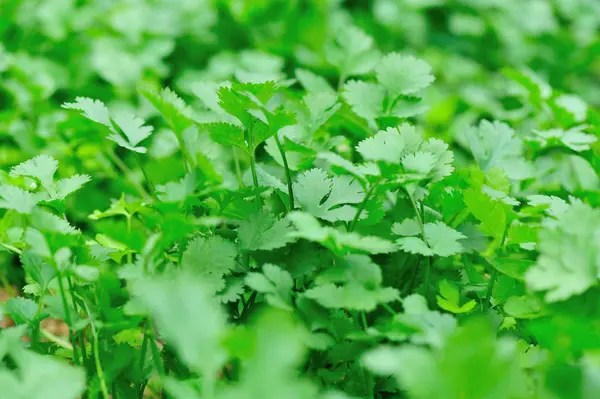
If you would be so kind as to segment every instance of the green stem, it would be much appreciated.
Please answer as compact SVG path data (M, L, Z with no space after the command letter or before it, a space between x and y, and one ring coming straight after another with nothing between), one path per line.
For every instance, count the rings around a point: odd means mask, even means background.
M41 333L45 338L63 348L68 350L73 351L73 348L71 344L67 341L57 336L46 330L42 329L41 328Z
M128 166L117 156L113 149L110 149L105 152L110 159L125 176L129 176L132 173ZM150 196L143 186L133 179L129 179L138 193L142 198L149 198Z
M178 132L173 129L174 132L176 137L179 144L180 149L184 157L184 164L185 168L189 173L193 170L195 163L191 155L187 150L187 148L184 141L182 137L182 132Z
M152 353L153 360L158 373L162 377L166 375L165 370L161 361L161 355L160 350L156 342L154 327L152 320L148 317L147 328L147 333Z
M72 322L71 315L64 286L63 280L59 270L55 265L56 270L58 277L59 290L63 307L65 314L65 321L68 327L69 331L69 340L73 348L77 347L76 346L75 338L72 329ZM73 360L76 365L80 365L79 360L74 350Z
M258 189L259 187L258 178L256 169L255 154L253 139L252 123L249 125L248 132L248 152L250 160L250 165L254 187ZM257 191L256 198L257 205L260 209L261 203L260 195Z
M93 341L93 349L94 359L96 370L99 380L103 399L109 399L110 397L108 388L106 380L102 366L100 357L99 344L98 332L95 326L95 321L92 315L89 307L86 300L82 296L82 300L84 307L85 311L89 319L92 333Z
M348 229L349 232L352 232L355 228L359 220L362 213L366 207L366 205L377 185L377 183L376 183L371 186L371 187L360 204L352 221Z
M151 192L151 196L155 197L156 196L156 192L155 187L151 180L150 179L148 174L144 166L136 152L133 152L136 160L141 170L149 188Z
M494 268L491 275L489 283L488 282L488 287L485 299L486 303L490 303L491 298L496 278L497 280L497 270L494 266Z
M289 211L293 211L295 207L294 200L293 186L292 181L291 174L288 163L286 155L283 147L280 141L277 133L275 133L274 138L280 153L282 157L287 183L288 188L289 204Z
M393 316L395 316L397 313L391 306L386 303L382 303L382 307L389 313Z
M232 150L234 161L236 174L238 181L238 183L240 187L244 187L243 179L241 170L239 157L237 151L238 150L234 147L233 146Z
M432 263L432 257L428 257L427 256L428 260L425 270L425 283L424 281L425 287L425 297L427 298L429 293L431 281Z
M253 305L257 296L257 291L254 291L249 298L244 307L242 311L239 320L241 322L247 321L246 320L249 314L249 311Z
M364 330L367 331L368 329L368 323L366 317L366 313L363 311L361 311L360 314L362 325Z
M67 283L71 300L73 303L74 308L77 313L79 313L77 302L75 300L74 290L71 278L67 275ZM80 355L78 352L78 346L76 346L76 341L74 336L73 356L79 358L82 365L85 362L83 361L84 357L83 353L85 350L85 344L83 340L82 343L81 349L82 351Z
M129 236L131 235L132 225L132 215L128 213L127 214L126 216L127 232ZM129 250L128 249L127 256L127 260L128 264L132 264L133 262L132 252Z
M488 289L487 289L485 301L489 304L492 296L493 290L498 273L498 270L492 265L493 268L489 283L488 284ZM498 255L502 255L507 236L507 230L509 230L505 228L503 234L500 246L498 249Z
M20 250L20 249L8 244L0 243L0 247L1 246L10 251L16 254L20 255L22 254L22 250Z

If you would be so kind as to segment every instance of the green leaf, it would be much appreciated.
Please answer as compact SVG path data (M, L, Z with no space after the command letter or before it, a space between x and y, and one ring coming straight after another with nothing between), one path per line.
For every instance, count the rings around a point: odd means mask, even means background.
M409 345L396 348L385 345L368 352L363 357L363 361L367 368L378 374L385 376L392 374L395 378L399 388L407 392L411 399L445 398L449 399L480 398L508 399L529 397L527 378L521 364L516 342L506 337L496 339L496 333L482 320L474 320L457 329L447 339L441 349L431 349Z
M412 56L392 52L383 57L376 68L377 79L386 89L390 98L395 98L401 95L407 95L414 94L427 87L435 80L431 68L427 63Z
M481 223L480 227L483 232L498 239L504 235L507 223L507 217L505 207L500 201L496 201L492 199L486 194L480 191L473 189L468 189L463 193L464 201L468 209Z
M315 287L304 292L305 296L316 301L324 307L333 308L342 308L355 310L370 311L374 310L379 304L391 302L395 301L399 299L399 291L390 287L381 287L373 289L368 289L361 284L357 283L349 283L342 286L337 286L333 284L326 284Z
M33 178L40 182L46 191L51 194L54 193L54 175L58 168L58 162L52 157L45 155L39 155L12 168L10 172L12 176L23 176Z
M418 223L413 219L407 219L401 224L395 223L392 228L392 232L399 235L408 236L408 237L401 238L396 241L400 248L406 252L428 256L438 255L439 256L449 256L463 252L463 247L459 241L466 238L463 234L453 229L442 222L430 223L426 223L424 226L425 241L415 236L420 234L420 228Z
M17 324L34 324L36 320L38 305L32 300L20 297L8 299L4 308L5 313Z
M22 214L30 214L38 202L33 194L15 186L11 185L0 185L0 208L12 209Z
M346 77L354 75L359 75L368 73L374 68L380 57L379 51L375 49L373 39L360 29L352 25L343 25L336 33L334 42L327 45L325 54L328 62L335 67L340 73L342 77Z
M244 131L238 126L228 123L221 122L219 123L214 123L202 125L209 133L214 142L227 146L236 146L246 152L249 150L244 137Z
M271 214L264 212L251 214L248 219L239 223L238 235L242 249L253 251L258 250L271 250L280 248L294 241L290 234L293 230L290 221L285 218L277 219Z
M580 202L576 202L570 206L567 211L559 215L556 220L549 220L539 232L539 250L540 254L535 265L526 272L525 279L528 287L534 291L546 292L544 297L547 302L555 302L565 300L572 296L581 294L598 283L600 275L600 258L597 253L600 221L600 211Z
M324 227L320 225L317 219L307 213L295 211L288 214L288 218L292 221L296 228L296 232L290 234L292 237L296 237L319 243L337 254L344 254L348 252L364 252L373 254L382 253L390 253L396 251L397 247L391 242L382 238L374 236L362 236L357 233L349 233L330 227Z
M191 367L205 373L204 378L211 379L216 378L216 373L226 360L227 356L225 350L221 345L221 341L226 331L226 317L215 300L212 296L213 288L211 283L204 283L201 276L185 272L181 272L170 278L164 276L134 280L132 289L133 294L147 306L153 316L159 331L162 335L173 347L185 363Z
M83 97L76 97L74 103L64 103L61 108L79 110L84 117L110 128L111 126L111 122L109 116L109 111L102 101Z
M286 310L292 310L292 290L294 286L294 282L291 276L287 271L283 270L278 266L270 264L265 264L262 268L263 273L248 273L245 279L246 284L251 288L261 293L266 294L266 299L271 306L277 307Z
M213 293L218 291L225 287L225 282L223 277L227 275L234 269L237 252L234 244L218 236L213 236L208 238L197 237L190 242L183 254L181 265L183 269L190 273L198 275L206 284L206 289L211 288Z
M377 126L375 121L383 112L383 104L385 97L385 90L382 86L372 83L352 80L346 83L342 95L347 104L351 107L355 114L364 119L368 122L370 127L375 128Z
M318 218L332 222L339 221L351 221L355 216L357 211L355 207L348 205L360 203L364 198L365 195L362 187L357 181L350 177L345 175L333 178L329 178L327 172L316 168L303 173L298 176L296 181L293 186L295 198L305 211ZM362 218L366 217L366 212L363 212Z
M112 119L116 125L120 130L118 133L114 128L112 133L106 138L129 150L140 153L147 153L147 148L138 145L140 142L149 137L153 130L153 127L144 125L145 121L142 119L137 117L130 112L126 111L122 111L114 113Z
M36 253L31 251L24 251L20 257L23 268L33 280L35 282L39 285L42 293L46 291L49 287L50 283L56 276L55 270Z
M491 122L483 120L478 127L471 127L465 131L465 138L474 157L481 169L487 172L494 168L499 168L503 170L509 178L517 180L525 179L533 175L533 169L531 164L524 159L524 145L522 140L516 136L515 131L506 124L498 121Z
M456 314L467 313L473 310L477 304L474 300L470 300L461 305L459 289L447 280L441 280L439 284L440 294L436 298L438 305L443 309Z
M158 92L146 89L141 91L144 96L159 112L165 119L175 134L181 136L186 129L194 124L191 110L177 94L169 88L166 87Z
M2 386L2 392L7 398L16 399L78 399L85 388L86 376L83 369L73 367L54 357L36 354L19 348L11 350L13 359L19 368L18 372L5 368L0 370L0 382Z

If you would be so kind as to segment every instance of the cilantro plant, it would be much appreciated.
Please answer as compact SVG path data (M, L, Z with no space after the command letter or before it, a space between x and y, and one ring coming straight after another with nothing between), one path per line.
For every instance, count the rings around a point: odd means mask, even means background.
M352 399L594 399L600 396L600 146L599 6L596 0L418 0L326 1L270 0L136 1L0 0L0 397L10 399L144 399Z

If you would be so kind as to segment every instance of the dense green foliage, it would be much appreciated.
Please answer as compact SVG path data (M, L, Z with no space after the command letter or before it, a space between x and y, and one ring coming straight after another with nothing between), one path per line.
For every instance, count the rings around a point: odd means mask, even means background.
M201 399L345 399L354 398L467 399L594 399L600 397L600 152L600 2L589 0L0 0L0 282L10 298L0 304L0 397L6 399L142 398ZM63 334L47 329L51 318L66 327Z

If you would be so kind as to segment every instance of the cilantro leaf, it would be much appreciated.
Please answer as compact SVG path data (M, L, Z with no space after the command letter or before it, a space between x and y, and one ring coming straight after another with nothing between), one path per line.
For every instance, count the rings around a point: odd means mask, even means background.
M293 230L290 221L285 218L277 219L271 214L264 212L251 214L248 219L239 223L238 238L243 249L252 251L259 250L271 250L280 248L294 241L290 234Z
M22 214L26 214L31 213L37 203L38 202L33 194L18 187L11 185L0 185L0 208L12 209Z
M471 127L465 131L465 138L472 153L476 161L482 170L488 171L494 168L499 168L505 171L509 178L519 180L532 176L533 172L531 164L525 160L523 155L524 149L523 141L515 135L515 131L506 124L498 121L491 122L483 120L478 127Z
M337 254L342 254L348 252L364 252L373 254L394 252L397 248L394 244L389 241L379 237L373 236L362 236L357 233L350 233L339 230L332 227L324 227L320 225L317 219L306 213L297 211L288 213L288 218L292 221L297 230L289 235L296 237L319 243Z
M416 93L430 85L435 79L432 73L431 67L424 61L409 55L392 52L383 57L376 68L377 79L386 89L390 98L395 98L401 95L408 95Z
M525 275L525 280L530 290L545 292L545 298L547 302L557 302L582 293L598 283L600 276L600 264L596 253L599 234L600 212L583 203L578 202L571 205L568 210L558 216L556 220L549 221L539 232L539 247L540 255L535 265L528 270Z
M262 268L262 273L249 273L245 279L246 284L253 289L266 295L267 302L272 306L288 310L292 310L292 291L294 284L292 277L286 270L282 270L278 265L266 264Z
M406 252L428 256L450 256L464 251L460 240L467 238L463 234L453 229L442 222L428 223L423 225L425 241L415 236L420 235L420 228L418 222L414 219L408 219L400 223L395 223L392 228L392 232L397 235L408 236L399 239L396 241L400 248Z
M195 273L207 282L207 289L211 288L216 292L221 290L225 285L224 276L229 274L234 269L237 252L233 243L218 236L214 236L207 238L197 237L190 242L184 251L181 264L183 269L190 273Z
M296 199L305 211L318 218L332 222L339 221L351 221L356 214L356 208L346 204L355 204L361 202L364 198L364 191L359 183L349 176L342 176L329 178L327 173L320 169L315 168L303 173L299 175L293 187Z

